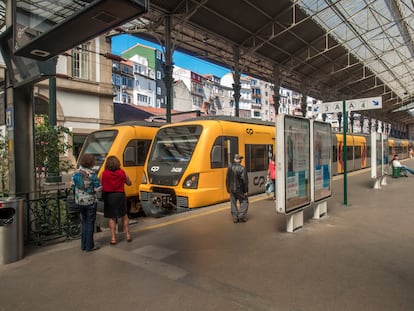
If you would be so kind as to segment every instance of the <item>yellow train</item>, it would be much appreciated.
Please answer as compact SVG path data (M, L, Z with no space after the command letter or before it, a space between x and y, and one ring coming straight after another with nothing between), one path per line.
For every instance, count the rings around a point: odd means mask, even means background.
M263 192L268 165L268 160L275 150L275 123L228 117L202 117L197 119L189 120L174 124L166 125L159 129L155 137L145 165L143 180L140 186L140 199L145 215L158 217L172 212L209 205L229 200L225 182L227 168L236 153L242 154L249 178L249 193L254 194Z
M347 150L347 170L348 172L367 168L371 166L371 140L369 135L359 134L349 134L346 136ZM332 143L333 148L332 157L332 165L333 175L342 174L344 170L343 148L344 144L343 135L342 133L335 133L331 135L333 140ZM409 148L413 146L413 142L405 139L389 138L388 141L388 155L387 159L392 159L394 154L398 154L401 160L409 157Z
M98 130L93 132L88 135L82 147L79 158L85 153L90 153L94 155L96 160L96 165L95 169L100 177L104 169L104 164L107 157L113 155L117 157L121 162L121 166L130 178L132 182L132 186L125 186L125 190L128 203L128 211L135 211L140 210L139 201L139 187L147 154L154 136L159 127L165 123L144 122L137 121L135 122L127 122L118 124L118 125Z

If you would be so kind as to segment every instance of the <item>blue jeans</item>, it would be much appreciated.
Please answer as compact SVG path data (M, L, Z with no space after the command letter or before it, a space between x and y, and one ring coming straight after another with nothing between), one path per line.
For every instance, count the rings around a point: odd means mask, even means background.
M411 168L404 165L403 165L399 168L401 168L401 172L405 173L405 175L407 171L414 175L414 170Z
M93 239L95 223L96 219L97 205L96 203L89 205L80 205L80 211L82 227L81 240L81 249L87 251L91 250L95 247L94 242L94 237Z

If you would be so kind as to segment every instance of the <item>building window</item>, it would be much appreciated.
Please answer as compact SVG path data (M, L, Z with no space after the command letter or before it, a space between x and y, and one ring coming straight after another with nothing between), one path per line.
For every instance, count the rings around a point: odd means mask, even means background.
M113 84L117 85L115 86L120 86L122 81L121 76L117 74L113 74L112 76L112 80Z
M88 44L83 44L72 50L72 75L73 77L77 77L83 79L88 79L89 77L89 59Z
M163 79L162 78L161 71L157 71L156 73L158 81L159 80Z
M138 104L145 104L145 105L149 104L148 96L140 94L137 94L137 98Z
M161 87L157 87L157 95L161 95Z

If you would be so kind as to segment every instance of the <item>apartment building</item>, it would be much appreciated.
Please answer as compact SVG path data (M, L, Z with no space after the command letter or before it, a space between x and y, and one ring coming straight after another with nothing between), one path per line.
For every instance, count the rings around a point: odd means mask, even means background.
M134 98L134 104L138 104L146 101L146 106L161 108L166 108L166 89L164 80L165 76L164 70L165 60L164 55L160 50L139 44L137 44L121 53L122 58L132 61L137 66L134 66L134 73L138 79L135 91L137 98ZM150 92L155 93L155 99L151 101L146 90L150 90L152 86L146 85L146 82L150 83L150 81L142 81L143 76L155 81L155 90Z

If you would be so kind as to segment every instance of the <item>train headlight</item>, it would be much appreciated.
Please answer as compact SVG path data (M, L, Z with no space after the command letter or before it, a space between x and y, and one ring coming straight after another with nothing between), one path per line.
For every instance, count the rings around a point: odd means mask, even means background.
M198 186L199 175L197 172L196 174L192 174L186 177L185 181L184 179L183 188L185 188L196 189Z

